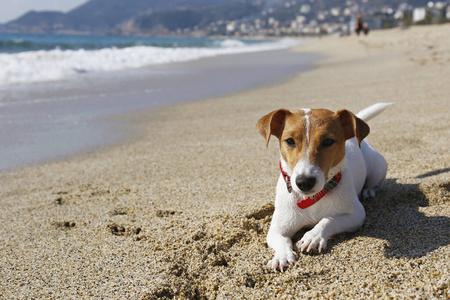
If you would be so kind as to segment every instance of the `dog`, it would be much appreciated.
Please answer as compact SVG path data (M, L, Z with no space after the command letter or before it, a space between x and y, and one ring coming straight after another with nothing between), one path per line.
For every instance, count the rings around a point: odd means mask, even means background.
M366 122L382 112L393 103L378 103L363 110L356 115L345 109L334 112L324 109L301 109L292 111L280 109L267 114L257 122L257 129L265 139L268 147L271 134L279 139L281 156L279 164L281 172L276 189L275 209L267 237L267 244L276 251L274 257L267 265L273 269L282 271L293 264L298 257L293 249L292 236L302 228L312 227L296 245L303 252L326 250L328 237L339 233L356 231L362 224L365 218L365 211L358 198L372 198L381 186L387 173L387 163L384 158L365 138L371 130Z

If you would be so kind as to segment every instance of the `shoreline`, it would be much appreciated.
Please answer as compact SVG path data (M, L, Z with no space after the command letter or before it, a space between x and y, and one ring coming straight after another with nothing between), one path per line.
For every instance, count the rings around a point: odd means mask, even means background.
M186 62L157 65L146 68L118 73L110 73L91 75L77 80L46 83L25 86L13 87L8 93L13 99L3 107L0 117L4 124L0 130L0 157L0 171L28 165L62 159L103 146L113 145L129 137L120 131L120 123L110 121L120 119L120 114L127 114L136 111L229 95L269 85L274 85L293 76L298 72L310 69L314 61L318 60L321 56L305 53L292 53L287 50L270 51L242 54L225 55Z
M9 298L77 297L82 298L181 298L230 299L244 296L252 299L307 298L389 298L400 297L449 298L450 275L447 267L450 256L450 155L445 137L450 135L448 104L450 70L444 67L450 60L449 25L371 33L367 38L324 38L302 46L297 50L328 55L314 67L280 84L222 97L135 113L124 117L140 139L69 160L30 167L0 174L2 215L0 243L0 293ZM334 110L345 108L355 112L374 103L390 101L396 104L368 124L372 129L368 139L387 158L389 169L386 183L375 199L362 201L367 213L365 223L357 232L337 235L329 240L329 249L323 254L299 255L299 260L284 273L274 273L264 266L273 254L264 241L269 227L276 182L279 175L277 140L272 138L268 148L255 129L257 119L277 108L322 107ZM293 240L301 238L302 230Z

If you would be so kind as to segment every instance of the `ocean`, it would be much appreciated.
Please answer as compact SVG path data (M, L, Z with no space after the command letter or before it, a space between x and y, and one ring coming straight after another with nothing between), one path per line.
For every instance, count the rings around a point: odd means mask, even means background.
M152 65L187 61L214 56L264 51L288 48L300 44L298 40L287 39L279 40L249 40L197 38L106 36L27 34L5 34L0 34L0 85L60 80L74 78L83 74L116 71L141 68Z
M288 51L291 47L301 44L300 40L287 39L275 40L207 39L181 38L48 35L0 34L0 172L13 168L54 161L89 151L98 147L125 142L133 136L122 116L142 110L219 97L279 83L300 72L308 69L320 56L313 54Z

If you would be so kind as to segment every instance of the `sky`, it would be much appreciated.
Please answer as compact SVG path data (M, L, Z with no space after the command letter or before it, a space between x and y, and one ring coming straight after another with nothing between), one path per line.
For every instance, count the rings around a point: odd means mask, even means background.
M89 0L5 0L1 2L0 15L0 23L4 23L13 20L22 15L30 10L43 11L58 11L67 12L83 3L87 2Z

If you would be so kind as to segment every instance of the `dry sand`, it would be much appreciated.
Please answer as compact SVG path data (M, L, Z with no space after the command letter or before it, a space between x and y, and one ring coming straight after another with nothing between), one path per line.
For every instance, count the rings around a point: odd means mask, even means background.
M0 274L0 298L93 298L260 299L329 298L335 299L414 298L442 299L450 297L450 191L449 113L450 101L450 25L373 32L367 37L327 37L300 47L296 51L318 52L329 56L313 70L302 73L284 84L221 98L123 116L137 137L131 142L58 162L11 171L1 175ZM357 233L339 235L330 239L329 248L324 254L300 255L298 262L284 273L275 273L264 266L274 253L266 246L265 237L270 223L276 180L279 175L277 142L274 138L268 148L255 129L256 120L268 112L278 108L323 107L335 110L345 107L355 112L380 100L397 103L370 123L372 129L369 139L385 156L389 164L387 184L374 200L363 201L368 216L363 226Z

